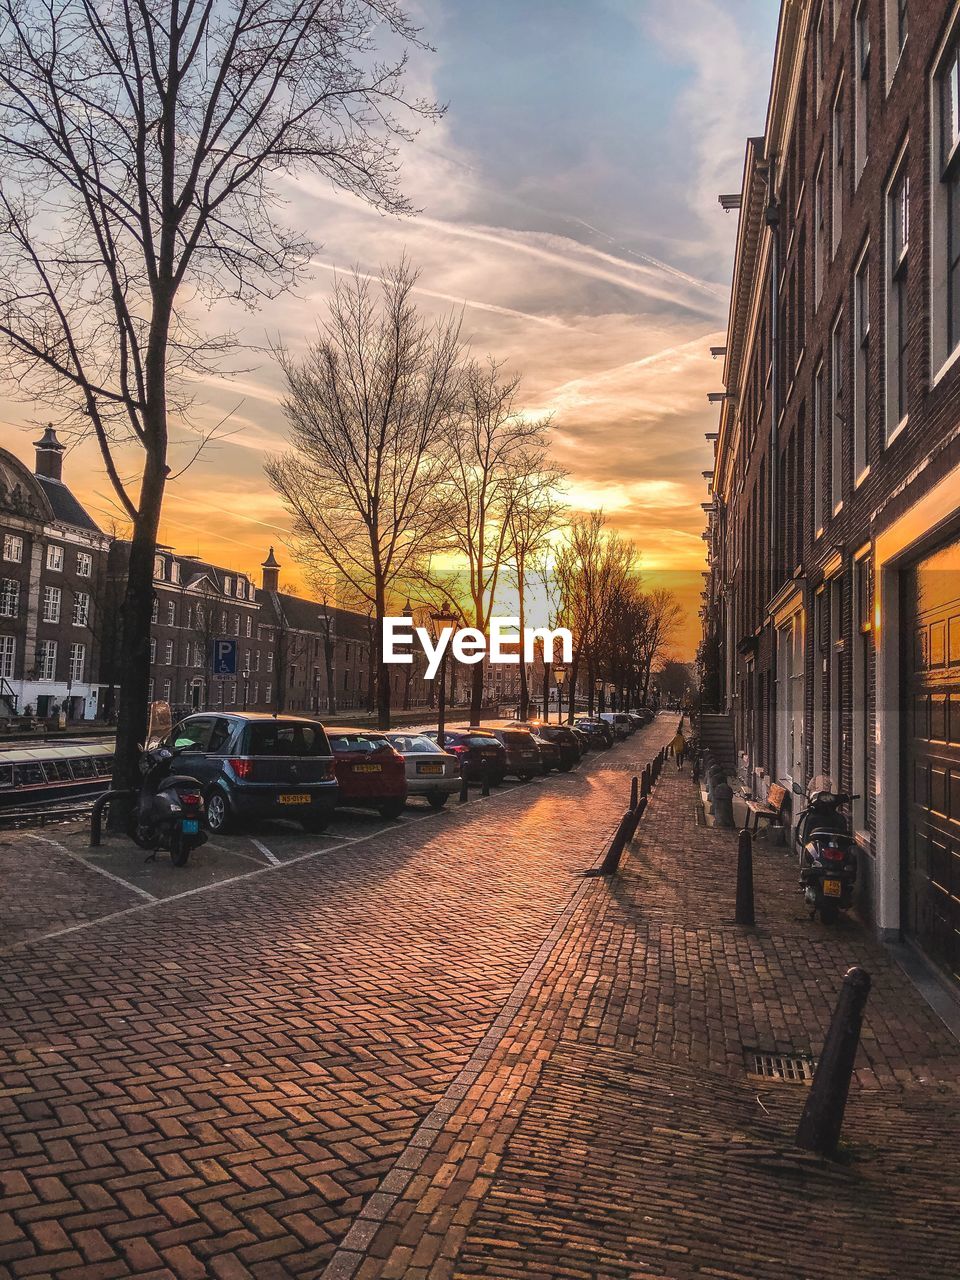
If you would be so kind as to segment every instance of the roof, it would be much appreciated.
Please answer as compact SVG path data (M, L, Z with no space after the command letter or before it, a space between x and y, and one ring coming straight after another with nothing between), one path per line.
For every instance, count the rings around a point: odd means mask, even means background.
M320 632L325 607L322 603L283 592L270 592L257 590L257 598L276 624L296 630ZM340 639L369 640L369 623L366 617L348 610L327 606L327 612L332 621L332 634Z
M36 476L35 479L43 491L50 505L55 520L98 534L103 533L66 485L61 481L42 476Z

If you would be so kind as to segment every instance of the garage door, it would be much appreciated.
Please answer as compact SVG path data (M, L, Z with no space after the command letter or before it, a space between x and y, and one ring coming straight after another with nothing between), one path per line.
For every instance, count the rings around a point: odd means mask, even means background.
M904 928L938 964L960 982L960 545L960 540L932 555L904 574L906 613L903 631L905 678L903 777L905 822L902 875Z

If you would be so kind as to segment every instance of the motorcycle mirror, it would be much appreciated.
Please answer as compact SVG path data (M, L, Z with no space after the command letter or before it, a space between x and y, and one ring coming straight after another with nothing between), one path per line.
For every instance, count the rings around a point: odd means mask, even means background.
M139 753L142 753L144 749L144 744L140 741L137 745L137 749Z
M804 790L802 786L796 782L792 782L792 789L793 793L801 796L805 794Z

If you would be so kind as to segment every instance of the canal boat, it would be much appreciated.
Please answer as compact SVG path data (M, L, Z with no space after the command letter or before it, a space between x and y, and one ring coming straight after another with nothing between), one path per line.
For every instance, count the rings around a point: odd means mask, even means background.
M109 788L113 766L114 742L109 740L104 742L22 747L0 750L0 812L16 807L39 807L48 804L60 804L92 798Z

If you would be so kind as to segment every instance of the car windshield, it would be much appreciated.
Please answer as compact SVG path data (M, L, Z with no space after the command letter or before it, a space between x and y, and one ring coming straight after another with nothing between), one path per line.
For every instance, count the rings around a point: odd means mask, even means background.
M443 754L440 746L425 735L409 735L397 734L391 735L390 740L396 749L405 754L414 754L418 753L431 754Z
M531 741L531 734L526 730L505 730L501 732L501 742L514 746L529 746Z
M250 724L247 729L246 754L252 756L311 757L330 755L330 747L323 726L309 722L293 723L266 721Z
M372 734L334 733L331 737L331 744L334 751L343 752L357 752L371 754L388 748L392 745L385 736Z
M490 747L494 748L499 745L498 740L491 735L467 734L466 740L469 745L475 747Z

